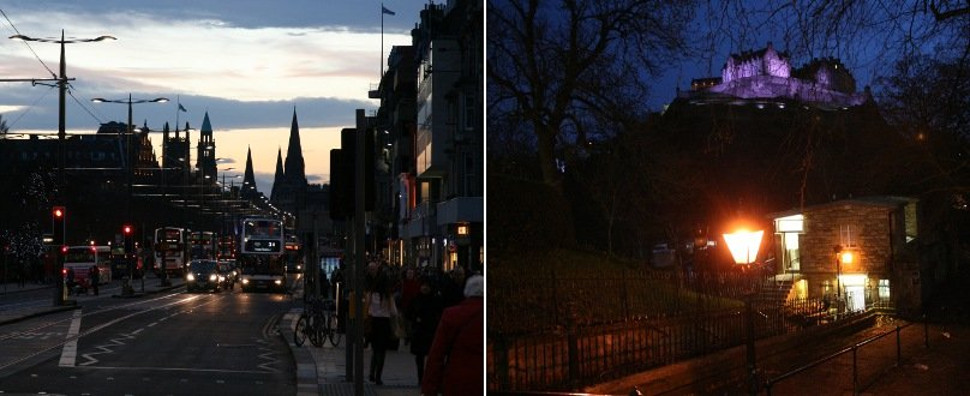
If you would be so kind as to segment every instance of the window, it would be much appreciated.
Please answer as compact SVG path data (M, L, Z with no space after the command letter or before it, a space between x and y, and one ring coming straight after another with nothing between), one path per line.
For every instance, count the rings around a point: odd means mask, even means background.
M879 299L886 300L890 299L890 284L888 279L878 279L878 293Z

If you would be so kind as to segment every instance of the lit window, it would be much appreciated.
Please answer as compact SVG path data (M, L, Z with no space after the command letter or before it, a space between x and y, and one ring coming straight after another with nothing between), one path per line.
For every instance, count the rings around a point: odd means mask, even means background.
M878 284L878 294L880 299L887 300L890 298L890 285L888 279L879 279Z

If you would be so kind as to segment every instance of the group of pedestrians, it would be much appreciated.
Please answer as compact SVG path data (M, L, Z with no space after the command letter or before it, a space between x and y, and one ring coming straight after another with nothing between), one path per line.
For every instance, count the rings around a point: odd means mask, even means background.
M483 304L484 282L481 275L467 276L464 268L457 266L447 273L425 267L420 270L412 267L394 268L375 261L367 265L366 292L363 299L365 314L365 342L372 350L368 379L374 384L383 385L382 376L387 349L398 349L402 340L414 356L417 378L424 395L450 394L467 394L480 392L483 386L481 375L483 370L484 316Z

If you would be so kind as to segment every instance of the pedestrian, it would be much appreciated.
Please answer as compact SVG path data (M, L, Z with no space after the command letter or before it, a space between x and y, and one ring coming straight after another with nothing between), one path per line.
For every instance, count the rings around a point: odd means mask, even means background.
M370 365L370 381L382 386L382 374L387 350L393 337L394 338L390 320L395 320L398 313L391 291L391 286L387 276L376 276L374 283L374 288L367 293L366 306L371 323L371 328L369 340L372 348L372 355Z
M325 270L319 269L319 289L321 297L325 300L330 299L330 281L329 281Z
M446 396L455 395L481 394L484 386L482 375L484 368L483 362L484 336L484 306L483 302L484 280L481 275L473 275L467 280L464 291L465 299L455 306L445 309L439 322L431 348L428 355L421 387L422 394L429 396L442 394Z
M75 285L75 274L72 267L68 267L65 274L65 282L68 291L68 295L73 294Z
M455 266L442 280L441 291L444 301L445 307L449 307L457 304L464 299L463 291L465 286L466 276L464 268L460 266Z
M97 265L93 265L89 270L89 276L90 284L93 289L94 295L99 295L99 287L98 287L100 280L100 271Z
M410 302L405 315L409 322L411 330L410 337L410 351L415 357L419 387L424 376L425 360L430 349L443 308L441 300L432 287L432 282L430 278L425 277L420 279L419 293Z

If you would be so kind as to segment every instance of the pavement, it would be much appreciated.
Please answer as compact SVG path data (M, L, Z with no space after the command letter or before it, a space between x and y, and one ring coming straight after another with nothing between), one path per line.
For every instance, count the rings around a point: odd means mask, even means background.
M308 342L301 347L295 346L292 333L302 308L292 308L289 312L285 313L278 324L279 334L289 347L296 362L297 396L322 395L354 395L355 383L346 379L346 348L349 343L345 334L336 348L327 343L320 347L314 347ZM171 290L182 286L184 282L180 279L171 279L171 286L162 286L158 278L147 277L143 292L137 279L134 283L134 294L122 296L119 288L109 289L102 288L100 296L89 295L69 296L64 306L52 307L50 301L45 299L41 304L24 304L0 305L0 325L24 320L28 318L74 309L85 301L100 298L135 298ZM420 394L414 358L407 347L403 342L397 351L387 351L384 370L382 375L383 385L377 385L365 380L363 386L364 396L414 396ZM50 289L50 285L28 284L22 287L11 284L5 289L0 289L0 302L4 296L39 289ZM364 349L363 369L366 377L369 369L371 349Z
M320 347L313 347L308 341L300 348L293 343L293 330L302 309L295 308L283 316L280 324L281 334L290 347L297 365L297 396L318 395L354 395L355 383L347 380L347 368L346 349L348 345L346 334L341 340L338 346L334 347L327 342ZM383 385L376 385L364 378L363 391L365 396L415 396L420 394L414 357L403 341L397 351L387 350L382 378ZM364 350L363 367L364 376L368 375L372 351L368 348Z
M927 323L888 318L853 333L835 334L803 342L793 349L773 350L772 339L757 342L757 366L763 377L776 380L770 390L762 388L758 394L787 395L965 395L970 387L970 376L965 375L970 363L970 326L964 321L938 320ZM644 395L719 394L745 394L750 392L735 382L745 361L745 350L743 346L676 363L583 389L591 394L626 395L635 387ZM694 372L696 384L672 387L670 380ZM714 355L722 355L725 366L713 371L702 368L716 363L702 363ZM856 352L837 353L856 345ZM808 367L809 362L823 360L819 365ZM789 377L785 375L796 369L800 372Z

